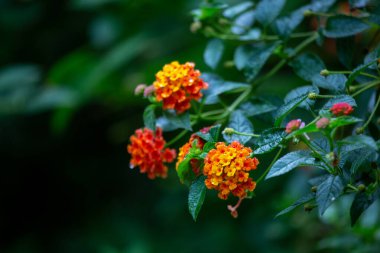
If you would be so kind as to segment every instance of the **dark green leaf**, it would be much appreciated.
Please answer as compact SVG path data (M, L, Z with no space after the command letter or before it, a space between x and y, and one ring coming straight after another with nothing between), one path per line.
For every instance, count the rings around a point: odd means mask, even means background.
M217 142L218 140L221 125L219 124L212 126L207 133L203 133L199 131L196 134L196 135L209 142Z
M314 199L315 197L315 195L311 193L299 199L294 203L290 206L281 211L277 214L276 214L275 218L276 218L293 210L299 206L304 204Z
M196 19L200 20L204 20L212 18L218 16L222 11L222 10L226 8L228 6L225 4L221 4L215 3L217 4L208 4L202 5L200 9L193 10L191 13Z
M209 142L205 143L205 144L202 151L206 153L207 153L211 150L215 148L215 146L216 142Z
M313 86L302 86L292 90L288 93L284 99L284 102L285 104L289 102L298 97L302 96L306 96L310 93L314 93L319 94L319 90L317 87ZM312 100L308 98L301 103L297 106L308 110L315 104L315 100Z
M230 119L228 126L229 128L233 128L235 131L245 133L253 133L253 128L252 124L245 116L242 111L238 110L236 110L231 114ZM235 134L231 134L233 135L223 133L223 136L225 140L229 143L233 142L234 141L238 141L242 144L244 144L249 141L252 137L251 136L247 136Z
M325 77L320 75L317 75L313 77L313 85L315 85L321 88L325 89L330 90L336 93L340 92L340 93L344 92L345 86L345 84L347 80L346 76L342 74L333 74Z
M351 8L362 8L364 7L372 1L370 0L349 0L350 9Z
M224 45L222 40L218 39L213 39L209 41L209 42L204 53L204 59L205 63L213 69L215 69L219 63L221 59L224 49Z
M339 38L351 36L362 32L370 28L368 24L361 20L357 18L350 16L340 15L336 15L338 16L330 17L328 20L324 31L323 32L326 37L333 38Z
M361 73L365 71L364 70L368 68L376 62L377 61L375 58L375 60L368 62L365 64L363 64L355 68L349 76L347 82L346 81L346 86L350 86Z
M340 102L344 102L349 104L350 105L355 107L357 106L356 102L353 97L352 97L348 95L339 95L329 100L323 107L323 109L329 109L335 104Z
M300 166L320 166L320 163L316 161L314 157L312 156L310 151L301 150L299 151L291 152L282 157L275 162L270 170L267 175L265 179L267 179L278 176L282 175Z
M286 133L283 128L271 128L273 129L268 129L262 132L256 143L256 148L253 153L256 154L263 154L271 151L281 144L281 143L284 139L286 137Z
M156 123L155 112L156 105L152 105L154 104L150 105L144 110L143 116L144 122L145 127L146 127L154 131L155 131L156 127Z
M309 125L299 129L293 132L289 135L289 137L293 136L297 136L305 133L308 133L317 132L321 130L317 128L315 123L310 125Z
M202 206L205 198L206 192L206 187L204 182L205 178L205 176L201 175L203 176L200 176L190 185L188 199L188 203L189 211L195 222Z
M377 61L380 57L380 46L374 49L374 50L367 54L364 60L364 63L365 65L371 63L375 63L369 66L368 67L368 68L375 69L377 68L376 59Z
M231 28L231 31L235 34L241 35L243 36L239 38L241 39L248 35L249 37L250 28L253 24L255 20L255 11L251 10L240 15L236 18Z
M257 47L252 49L252 50L247 58L247 60L244 66L244 73L248 81L251 82L257 75L273 52L276 47L279 44L275 43L273 44L269 44Z
M241 105L239 108L247 117L250 117L266 113L273 111L277 109L277 106L274 105L268 101L261 99L255 99L248 102L246 102L242 104Z
M290 62L289 65L291 66L298 76L307 81L312 81L314 76L319 76L321 70L325 69L325 66L323 62L317 55L310 53L305 53L300 55Z
M303 95L295 98L289 101L279 108L276 114L275 126L278 127L280 126L284 118L300 104L305 100L307 99L307 95Z
M371 136L361 135L352 135L340 141L340 143L351 144L363 144L372 149L376 151L378 150L378 148L376 142Z
M271 24L280 13L285 3L285 0L261 0L258 4L256 10L256 17L259 22L265 26Z
M326 180L319 185L318 184L316 195L316 199L318 206L319 214L322 216L327 208L342 194L344 187L342 181L339 176L331 175L329 175Z
M355 195L355 198L351 206L350 210L351 222L351 226L354 226L358 219L365 210L375 201L375 196L374 198L373 194L369 195L364 192L360 192Z
M27 105L26 111L34 113L39 112L61 108L74 108L78 103L78 93L73 89L66 87L48 87L50 88L40 89L38 93L30 99Z
M190 131L192 130L191 126L189 113L187 112L178 115L173 111L164 111L164 116L170 123L174 129L182 128Z

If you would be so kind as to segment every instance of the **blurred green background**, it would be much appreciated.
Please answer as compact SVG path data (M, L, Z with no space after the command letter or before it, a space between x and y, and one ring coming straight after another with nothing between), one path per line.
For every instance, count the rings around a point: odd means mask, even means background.
M201 71L210 71L203 62L203 52L208 39L191 33L189 28L192 21L190 11L198 6L200 1L190 0L70 0L65 1L33 0L1 0L0 5L0 145L1 170L0 183L0 252L15 253L53 252L108 253L181 252L349 252L377 252L380 239L378 202L369 209L359 225L353 229L349 228L347 209L350 197L330 208L321 221L315 212L305 213L301 208L290 215L274 220L274 215L310 188L306 182L309 171L303 171L273 180L256 189L256 198L241 205L238 219L232 219L226 208L226 204L234 204L235 200L220 201L214 192L208 192L204 206L196 224L187 211L187 188L179 183L173 167L167 180L150 180L136 170L129 170L129 157L125 149L129 136L142 125L142 113L147 101L133 95L134 86L141 83L151 84L155 74L164 64L174 60L195 62ZM269 94L276 92L280 97L293 87L304 83L285 70L271 82L282 80L278 86L269 85L261 91ZM219 69L225 79L241 81L243 77L234 71ZM269 160L264 157L260 169L264 169ZM292 1L291 5L308 1ZM176 134L166 134L167 138Z

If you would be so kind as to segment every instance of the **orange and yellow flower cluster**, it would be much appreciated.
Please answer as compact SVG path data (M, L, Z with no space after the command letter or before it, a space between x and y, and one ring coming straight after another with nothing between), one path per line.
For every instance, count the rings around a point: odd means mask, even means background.
M200 71L194 69L194 63L188 62L184 64L180 64L176 61L165 65L161 71L156 74L156 80L153 84L155 91L157 101L163 101L163 109L175 109L178 113L182 113L190 108L190 103L191 99L198 100L202 97L201 89L208 89L208 84L200 78Z
M189 152L195 140L197 141L197 145L196 143L197 148L201 149L202 150L204 146L204 142L200 137L195 134L192 134L188 142L185 144L179 149L179 153L177 158L176 169L178 170L179 165L185 158L185 157ZM194 158L190 160L190 164L193 171L195 175L199 175L200 173L200 161ZM206 133L209 131L210 127L206 127L202 129L199 132Z
M206 177L205 184L208 189L215 189L219 191L218 196L222 199L227 199L230 193L235 196L241 198L246 197L247 191L251 192L255 189L256 183L249 176L249 171L256 169L259 162L257 158L249 158L252 151L250 148L244 146L236 141L227 146L222 142L216 143L216 149L212 149L208 154L205 159L204 171L203 172Z
M157 127L155 134L149 129L145 128L143 129L139 129L135 131L135 135L130 136L130 143L127 148L128 152L131 154L131 159L130 163L131 169L139 165L141 173L146 173L150 179L154 179L156 177L160 177L165 178L167 175L167 171L168 169L164 162L171 162L175 159L176 151L168 148L164 149L165 141L162 135L162 129Z

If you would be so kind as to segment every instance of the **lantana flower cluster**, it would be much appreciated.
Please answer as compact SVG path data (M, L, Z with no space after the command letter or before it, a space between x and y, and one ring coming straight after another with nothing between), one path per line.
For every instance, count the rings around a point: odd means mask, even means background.
M175 109L179 114L189 109L191 100L199 100L202 96L201 89L208 89L208 84L200 78L201 74L199 70L194 69L194 63L188 62L184 64L180 64L176 61L173 62L164 66L163 69L156 74L156 80L153 84L155 91L157 101L163 101L163 109Z
M241 198L245 198L248 192L252 192L255 188L256 184L249 175L249 172L256 169L259 163L258 159L249 157L252 151L250 148L244 146L235 140L234 142L227 146L224 142L218 142L215 149L210 150L205 159L205 163L203 172L206 177L205 184L208 189L214 189L219 191L218 197L222 199L227 199L230 193L235 196Z
M156 129L155 133L151 130L147 128L143 129L139 129L135 131L135 134L130 137L130 143L127 147L127 151L131 156L130 164L131 168L138 166L141 173L147 173L148 178L153 179L156 177L166 178L168 169L164 162L171 162L175 159L176 155L175 149L164 148L166 141L163 139L161 127Z
M339 116L348 115L352 113L353 111L353 107L349 104L345 102L338 102L340 103L335 103L330 109L330 110L335 116Z

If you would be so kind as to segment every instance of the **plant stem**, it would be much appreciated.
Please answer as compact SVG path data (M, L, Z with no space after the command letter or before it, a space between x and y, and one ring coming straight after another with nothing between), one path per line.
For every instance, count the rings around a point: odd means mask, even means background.
M179 133L176 137L170 140L170 141L165 144L165 147L171 146L172 145L183 137L188 131L189 130L183 130L183 131Z
M334 173L334 171L335 171L333 167L331 167L329 163L325 161L323 157L318 153L320 152L317 152L311 144L310 141L303 137L302 136L302 140L314 153L328 168L328 172L330 173Z
M380 80L376 80L372 82L369 82L367 86L364 87L353 94L352 93L352 97L354 97L365 91L370 88L377 86L379 83L380 85Z
M261 136L260 135L251 133L239 132L235 130L234 129L234 134L245 136L249 136L257 138Z
M274 164L277 160L281 153L283 149L284 148L280 148L280 149L275 156L271 163L261 176L256 180L256 184L257 184L261 181L263 180L270 170Z
M366 128L371 121L374 116L377 109L380 103L380 94L379 96L376 103L374 108L369 118L368 119L362 127L363 129Z

